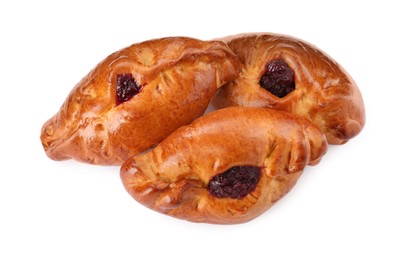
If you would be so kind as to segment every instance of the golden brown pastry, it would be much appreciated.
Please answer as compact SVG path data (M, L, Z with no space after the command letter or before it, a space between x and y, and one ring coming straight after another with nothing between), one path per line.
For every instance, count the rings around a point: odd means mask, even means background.
M296 182L307 164L312 165L318 163L328 146L324 134L315 126L305 119L283 112L261 108L233 107L212 112L175 131L152 150L135 156L124 163L121 169L121 179L126 189L137 201L156 211L189 221L228 224L246 222L260 215L288 192Z
M252 34L236 35L221 39L238 55L242 64L242 70L239 77L234 81L221 88L213 99L213 104L219 108L230 106L240 106L263 107L286 111L305 118L317 125L325 134L329 143L334 144L342 144L358 134L364 126L365 116L363 101L359 89L353 80L344 69L325 53L308 43L291 37L266 33L261 34Z
M147 41L130 46L112 54L99 64L85 77L81 80L71 92L57 114L44 124L41 134L41 141L48 156L56 161L72 158L84 162L107 165L119 165L130 156L142 152L156 144L180 126L187 124L203 114L216 90L223 84L234 79L238 74L240 69L238 59L224 43L217 41L208 42L184 37L173 37Z

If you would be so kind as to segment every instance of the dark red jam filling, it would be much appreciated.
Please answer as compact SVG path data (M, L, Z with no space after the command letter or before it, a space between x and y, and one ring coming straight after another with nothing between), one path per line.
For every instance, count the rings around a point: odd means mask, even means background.
M141 88L136 82L131 73L127 74L118 74L117 77L116 98L116 105L118 105L129 100L134 96L139 93L139 92Z
M216 197L221 198L227 198L240 199L244 197L248 194L255 189L260 179L261 173L261 168L254 166L235 166L226 171L211 178L208 184L208 190L210 194Z
M295 89L294 73L292 69L288 65L287 63L280 59L275 59L277 60L273 60L266 64L266 72L261 78L259 82L260 86L268 91L274 95L280 98L284 97Z

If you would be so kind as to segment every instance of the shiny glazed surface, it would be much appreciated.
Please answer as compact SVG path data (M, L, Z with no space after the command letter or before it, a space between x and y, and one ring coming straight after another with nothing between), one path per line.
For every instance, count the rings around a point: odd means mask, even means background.
M239 73L239 66L238 59L224 43L216 41L207 42L183 37L171 37L138 43L113 53L100 63L85 77L79 82L71 92L57 114L47 121L42 128L41 139L44 148L48 156L55 160L63 160L72 158L86 163L109 165L121 165L125 159L133 155L144 151L156 144L180 126L187 124L204 113L212 96L221 85L234 79ZM130 75L141 88L138 93L129 100L122 102L116 100L117 75Z
M127 191L138 201L144 205L156 211L189 221L226 224L246 222L258 216L270 207L290 190L298 179L306 165L313 165L318 163L327 148L326 138L318 128L305 119L283 112L260 108L251 108L231 107L209 113L196 120L191 124L180 128L174 132L153 149L148 152L135 156L125 162L121 168L121 179ZM207 188L209 180L235 166L246 166L257 166L262 169L260 178L256 188L242 199L225 198L218 198L210 194Z
M357 85L344 69L329 56L314 46L301 40L287 36L267 33L259 34L245 34L230 36L222 39L240 58L242 65L242 70L238 78L222 87L213 99L214 107L221 108L231 106L263 107L290 112L295 115L301 116L309 120L319 127L325 134L329 143L334 144L342 144L357 135L363 127L365 122L365 113L363 101ZM295 73L295 90L282 98L277 97L259 86L259 81L266 70L265 66L268 62L281 59L285 61Z

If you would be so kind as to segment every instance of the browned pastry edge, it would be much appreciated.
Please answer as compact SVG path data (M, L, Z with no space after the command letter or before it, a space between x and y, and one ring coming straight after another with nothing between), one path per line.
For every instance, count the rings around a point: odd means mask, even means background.
M41 140L47 155L53 160L63 160L71 158L87 163L109 165L121 165L125 159L133 155L144 151L156 144L180 126L187 124L204 113L212 96L220 86L236 77L239 72L239 63L237 58L233 53L224 43L217 41L202 41L195 39L183 37L168 37L135 44L114 53L109 56L95 67L90 73L79 82L71 92L57 114L47 121L44 125L41 132ZM117 94L116 86L117 82L117 75L129 74L141 88L140 92L129 100L118 105L116 100Z
M334 144L342 144L357 135L363 127L365 122L365 113L363 101L358 87L349 74L336 62L328 55L314 46L304 41L288 36L269 33L251 33L230 36L219 39L226 43L238 56L242 64L242 69L238 78L221 88L213 99L213 104L218 108L233 106L263 107L286 111L305 118L317 125L325 134L329 143ZM258 84L266 70L265 66L270 61L276 59L284 60L295 73L295 90L283 98L279 98L267 91Z
M137 201L150 208L159 212L189 221L226 224L241 223L248 221L258 216L270 207L290 190L296 182L307 164L312 165L318 163L322 156L326 152L327 144L325 137L321 131L307 120L283 112L260 108L233 107L215 111L203 116L187 126L179 128L149 152L138 155L126 161L121 168L121 179L126 189ZM208 183L215 175L222 173L235 166L248 166L261 167L261 176L256 188L245 197L238 199L214 197L206 188Z

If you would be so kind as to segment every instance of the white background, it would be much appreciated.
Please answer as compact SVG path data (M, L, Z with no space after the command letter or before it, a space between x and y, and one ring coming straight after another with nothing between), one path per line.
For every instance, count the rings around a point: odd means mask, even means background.
M241 3L230 1L159 1L76 1L2 1L0 5L0 111L1 115L0 140L0 259L140 259L270 259L403 259L403 204L402 135L401 118L403 98L402 69L402 8L392 1L245 1ZM362 133L344 146L332 146L319 166L308 168L291 193L260 217L246 224L225 226L192 223L161 215L140 205L127 194L120 181L118 167L104 167L81 164L73 161L57 162L48 159L42 149L39 137L42 124L57 111L71 89L88 71L109 54L132 43L160 37L181 35L207 39L238 33L258 31L276 32L296 36L316 45L336 59L353 77L359 86L364 98L367 114L367 123Z

